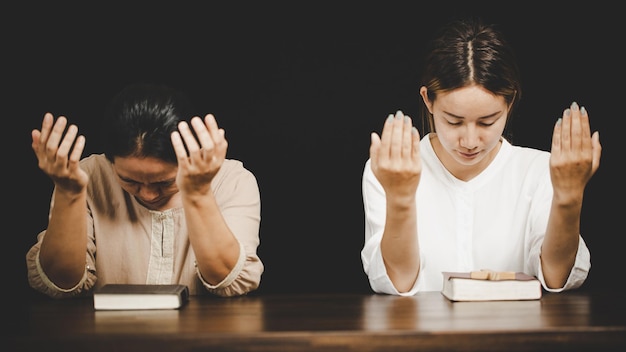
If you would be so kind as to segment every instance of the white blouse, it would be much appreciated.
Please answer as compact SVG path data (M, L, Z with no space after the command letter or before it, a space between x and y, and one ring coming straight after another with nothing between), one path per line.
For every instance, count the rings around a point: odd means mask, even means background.
M444 271L471 271L485 269L500 271L520 271L538 277L547 291L556 292L581 286L586 278L591 265L589 251L581 236L575 264L565 285L559 289L548 289L543 278L540 261L541 248L547 225L553 192L550 177L548 152L530 148L513 146L505 138L497 155L488 167L478 176L467 182L459 180L447 171L436 155L430 142L430 135L425 135L420 143L423 170L417 192L417 218L421 263L420 273L412 289L404 293L399 293L390 280L383 261L380 246L385 223L386 201L384 190L372 172L369 159L365 165L362 182L362 187L365 216L365 242L361 252L362 264L374 292L408 296L421 291L441 291Z

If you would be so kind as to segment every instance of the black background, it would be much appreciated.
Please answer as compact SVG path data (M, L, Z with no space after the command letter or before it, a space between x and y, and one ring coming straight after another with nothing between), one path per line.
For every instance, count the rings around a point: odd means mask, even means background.
M415 117L420 103L417 84L425 46L435 29L454 16L474 14L501 25L517 52L522 72L524 95L513 123L514 143L549 150L553 123L573 100L588 108L593 130L600 130L603 149L602 166L587 187L581 231L592 253L592 271L584 287L610 287L622 268L624 191L618 167L620 148L624 77L623 22L616 7L596 1L583 6L544 8L544 2L392 2L291 2L232 2L228 5L215 5L208 2L165 4L158 2L111 3L85 2L70 6L28 4L5 6L2 11L3 127L4 226L2 248L4 294L33 295L26 282L25 253L45 226L52 183L38 168L31 146L30 130L39 128L44 112L67 116L88 137L85 155L99 151L97 128L104 105L126 84L138 81L167 82L189 93L201 114L212 112L225 130L229 143L228 157L241 160L258 178L262 200L261 243L259 253L266 266L259 292L369 292L369 285L361 267L360 252L364 237L360 176L368 154L370 131L379 131L386 116L399 109Z

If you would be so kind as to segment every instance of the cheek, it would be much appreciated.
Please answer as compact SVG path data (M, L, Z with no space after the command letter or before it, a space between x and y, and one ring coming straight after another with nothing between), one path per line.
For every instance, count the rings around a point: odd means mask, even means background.
M441 138L438 134L439 138L439 142L443 148L443 149L449 153L454 153L455 150L458 149L458 139L452 139L450 135L446 135L445 138Z
M437 136L440 142L444 147L446 149L450 149L449 147L456 144L459 138L458 131L461 129L454 129L449 125L440 123L436 125Z
M490 142L487 143L491 144L496 145L500 140L504 132L504 129L505 125L503 124L498 124L498 126L494 126L494 128L489 129L484 133L485 138Z
M499 142L501 138L501 133L495 133L491 135L490 135L488 140L487 142L488 146L487 149L490 150L499 144Z
M174 185L167 187L163 187L159 189L162 195L166 196L170 196L177 193L179 191L176 185L174 183Z
M132 195L136 195L138 192L138 187L136 186L131 186L120 182L119 184L123 190Z

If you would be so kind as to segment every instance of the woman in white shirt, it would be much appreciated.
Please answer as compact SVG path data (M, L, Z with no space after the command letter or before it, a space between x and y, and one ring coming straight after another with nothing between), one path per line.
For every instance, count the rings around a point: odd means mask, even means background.
M420 92L429 129L421 138L410 117L399 111L387 117L381 134L371 133L370 159L365 164L362 183L365 218L365 242L360 255L373 292L411 296L420 291L438 291L442 289L443 271L474 271L478 270L519 271L538 277L546 291L556 292L580 287L587 277L590 266L590 253L579 231L584 188L599 167L601 152L598 132L591 133L587 110L573 102L555 123L550 152L512 145L504 136L505 128L521 95L519 71L511 48L495 26L486 25L475 19L450 23L432 43L433 47L426 61Z

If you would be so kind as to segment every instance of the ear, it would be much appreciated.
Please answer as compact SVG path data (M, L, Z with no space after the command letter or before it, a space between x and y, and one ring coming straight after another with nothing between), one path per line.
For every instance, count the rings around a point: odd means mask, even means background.
M432 101L429 100L428 95L428 91L426 87L424 86L423 85L420 89L420 95L422 98L424 103L431 115L433 114Z

